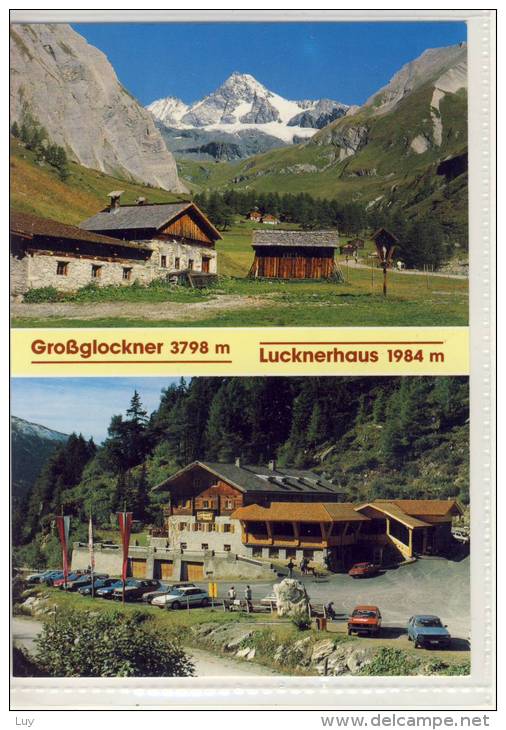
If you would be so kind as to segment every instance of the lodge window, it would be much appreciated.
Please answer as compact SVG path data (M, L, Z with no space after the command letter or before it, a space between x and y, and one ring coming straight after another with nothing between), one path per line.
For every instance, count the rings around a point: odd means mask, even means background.
M233 533L234 531L234 526L230 524L226 523L223 526L223 530L224 532Z
M262 556L262 548L260 547L253 547L252 550L252 557L257 558L261 558Z
M123 267L122 277L124 281L129 281L131 280L132 272L132 268L128 267Z
M314 550L310 549L304 549L303 552L303 557L308 559L309 560L313 560L314 556Z
M68 263L66 262L58 261L57 264L56 274L60 276L67 276L68 274Z
M270 547L272 548L269 548L269 557L274 558L278 558L279 556L279 549L274 547Z
M193 270L194 266L194 261L193 259L189 259L188 262L188 268L189 270Z
M286 557L287 559L292 558L296 558L296 549L292 548L288 548L287 550L286 548Z
M179 257L175 257L174 262L174 268L177 270L181 269L180 268L180 259Z
M210 532L215 532L217 528L215 523L209 523L207 526L207 531Z
M209 508L209 500L203 500L203 508Z
M231 499L227 499L225 502L225 509L229 510L233 509L233 502Z
M201 549L203 550L207 550L209 549L209 545L206 543L202 543L201 545Z
M231 552L231 545L227 544L225 544L224 547L224 551L227 552Z
M91 275L92 279L96 279L101 278L102 270L103 267L99 265L92 265L91 270Z
M160 267L163 268L167 268L167 259L166 255L161 255L160 258Z
M183 531L187 529L188 528L188 524L184 522L180 523L179 523L178 527L179 531Z

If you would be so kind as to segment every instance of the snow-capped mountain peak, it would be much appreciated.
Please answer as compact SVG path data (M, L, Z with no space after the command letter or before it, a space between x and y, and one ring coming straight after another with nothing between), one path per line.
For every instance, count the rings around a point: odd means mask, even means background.
M271 91L251 75L235 71L217 89L200 100L188 106L173 97L157 100L147 107L158 121L167 127L178 129L196 129L211 132L223 132L236 133L249 130L280 139L284 143L291 143L301 138L308 138L319 128L345 114L349 106L339 102L327 99L295 101L287 99Z

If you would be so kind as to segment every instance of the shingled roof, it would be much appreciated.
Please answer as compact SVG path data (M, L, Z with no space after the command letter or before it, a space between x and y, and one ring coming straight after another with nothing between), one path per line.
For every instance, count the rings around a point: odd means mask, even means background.
M274 522L297 521L321 523L340 522L340 521L365 522L370 521L368 517L356 511L352 503L304 503L292 501L288 502L272 502L268 508L255 504L239 508L233 512L232 518L247 521L265 521Z
M340 496L344 491L321 476L311 471L277 467L271 470L268 466L246 465L240 465L229 463L198 461L194 461L153 488L156 489L168 489L178 478L196 467L201 467L235 487L240 491L244 492L290 494L294 496L298 494L329 495Z
M81 228L90 231L111 231L126 230L157 231L163 228L180 214L187 210L193 209L212 234L215 239L221 239L221 235L199 208L193 202L178 202L180 203L146 204L140 205L136 204L113 207L108 207L80 224Z
M149 251L150 249L139 244L123 241L111 237L88 231L72 225L22 212L10 211L10 232L32 240L37 237L71 241L80 241L90 243L112 245L116 247L131 248Z
M278 247L339 248L339 237L337 229L327 230L312 230L308 231L294 230L261 230L253 229L252 245L254 248L267 246Z

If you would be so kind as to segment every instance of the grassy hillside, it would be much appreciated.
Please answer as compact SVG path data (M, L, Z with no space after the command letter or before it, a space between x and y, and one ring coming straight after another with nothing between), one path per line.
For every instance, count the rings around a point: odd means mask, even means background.
M179 160L180 175L199 189L222 190L232 187L268 192L306 192L316 197L336 198L344 202L356 202L386 210L402 210L409 218L430 215L437 218L449 232L465 238L467 231L467 174L463 173L450 183L436 171L441 160L467 152L467 95L464 90L448 95L441 101L439 113L431 108L432 84L427 84L408 96L387 114L374 116L372 106L349 117L342 117L318 132L307 143L273 150L233 164ZM424 139L428 149L421 153L415 152L410 143L417 138ZM435 123L433 116L442 122L442 137L440 146L435 142ZM344 156L346 145L356 146L355 154Z
M10 163L11 207L16 210L55 219L65 223L76 224L102 209L108 202L107 194L113 190L121 189L125 191L122 202L133 203L138 196L146 197L153 202L172 202L187 198L183 195L175 195L164 190L130 182L82 166L76 163L69 163L70 175L64 183L60 178L56 169L45 163L38 163L33 154L15 139L11 139Z

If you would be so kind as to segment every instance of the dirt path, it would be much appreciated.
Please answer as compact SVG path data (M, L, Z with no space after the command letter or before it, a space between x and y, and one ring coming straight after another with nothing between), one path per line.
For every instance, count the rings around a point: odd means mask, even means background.
M452 274L443 272L439 272L428 272L430 278L436 277L441 278L463 280L470 278L466 275L458 274ZM423 276L427 276L427 272L418 270L405 269L399 270L395 268L387 270L391 273L406 275ZM371 266L367 264L356 263L355 261L349 260L347 265L343 260L339 262L343 269L348 265L351 268L367 269L370 270ZM381 272L383 271L375 266L375 271Z
M51 317L66 319L92 320L99 319L118 318L155 320L172 320L189 321L200 319L205 315L234 310L258 308L269 306L273 303L265 296L223 295L206 301L190 303L168 302L124 302L78 303L68 302L31 304L27 303L13 303L11 307L11 317L16 318L32 318L41 319Z
M249 664L246 662L223 657L221 655L191 648L187 650L195 665L195 676L202 677L216 677L263 676L279 676L273 671L254 663ZM12 640L15 645L24 648L30 653L34 651L35 645L34 641L42 629L42 623L34 619L16 616L12 620Z

